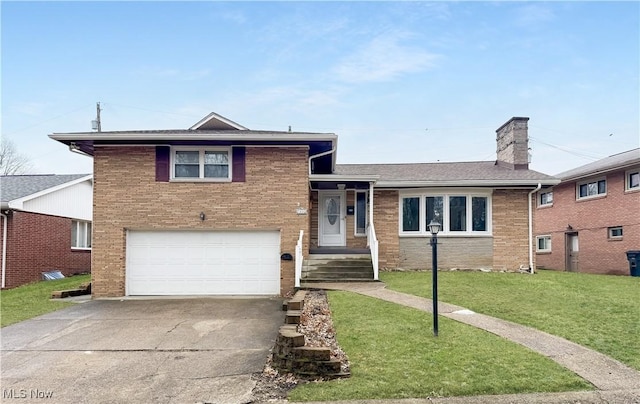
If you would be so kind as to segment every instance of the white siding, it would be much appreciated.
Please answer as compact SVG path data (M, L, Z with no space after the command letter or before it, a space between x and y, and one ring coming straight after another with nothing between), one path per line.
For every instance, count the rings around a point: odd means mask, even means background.
M22 210L31 212L71 218L90 221L92 220L92 206L93 202L92 181L88 180L77 184L48 193L32 199L23 202Z

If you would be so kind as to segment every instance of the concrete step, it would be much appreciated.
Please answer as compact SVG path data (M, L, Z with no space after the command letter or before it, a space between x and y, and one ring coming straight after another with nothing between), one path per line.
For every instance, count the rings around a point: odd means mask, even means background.
M314 272L306 274L302 278L302 280L305 280L313 278L318 279L324 279L339 280L343 278L362 279L373 279L373 271L369 272Z
M324 260L349 259L371 259L371 254L309 254L307 258L309 260L319 259Z

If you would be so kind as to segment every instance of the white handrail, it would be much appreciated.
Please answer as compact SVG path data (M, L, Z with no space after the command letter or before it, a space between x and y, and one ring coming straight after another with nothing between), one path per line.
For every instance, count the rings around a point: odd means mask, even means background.
M303 258L303 237L304 231L300 230L299 238L295 250L295 287L298 288L300 287L300 283L302 270Z
M367 236L367 240L371 255L373 269L374 275L374 280L379 280L378 255L378 242L373 223L371 222L368 226Z

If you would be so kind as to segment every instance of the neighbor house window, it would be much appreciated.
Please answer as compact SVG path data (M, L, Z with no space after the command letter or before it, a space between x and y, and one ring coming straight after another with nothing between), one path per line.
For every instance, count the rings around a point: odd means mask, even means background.
M600 195L606 195L606 182L605 178L600 180L583 183L580 183L577 185L578 189L578 199L585 198L594 197Z
M615 227L609 227L608 230L608 238L611 239L622 239L623 235L623 227L621 226L617 226Z
M173 179L195 179L218 180L231 180L231 156L229 148L184 149L178 148L173 150Z
M459 194L449 195L445 194L435 195L426 193L421 195L404 195L400 197L401 211L401 220L400 233L406 235L429 235L428 224L436 218L442 225L442 234L486 234L490 232L490 205L491 199L489 195Z
M537 236L536 239L537 252L551 252L551 236L549 235L545 235L543 236Z
M544 192L540 193L539 206L552 205L553 203L553 193L554 192L550 191L548 192Z
M636 170L634 171L628 171L626 174L626 190L635 190L640 189L640 170Z
M76 221L72 221L72 225L71 244L72 248L83 249L91 249L91 240L92 226L91 222L83 221Z
M355 191L355 235L366 235L367 215L367 191Z

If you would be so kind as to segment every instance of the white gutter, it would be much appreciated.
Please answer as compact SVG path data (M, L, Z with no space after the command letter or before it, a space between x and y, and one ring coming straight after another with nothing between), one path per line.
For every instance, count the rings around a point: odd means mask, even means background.
M410 188L433 187L467 186L484 186L496 188L503 186L535 186L541 184L551 186L559 184L561 180L555 179L551 179L543 181L537 180L515 179L497 179L475 180L466 179L462 180L456 180L434 181L425 180L421 181L395 181L383 180L377 181L376 186L378 188Z
M6 270L6 256L7 238L8 216L5 214L0 212L0 215L3 219L3 231L2 254L1 278L1 288L3 289L5 288Z
M311 156L309 156L308 169L308 173L310 177L312 174L311 164L313 159L325 156L336 152L336 147L334 146L331 150L324 152Z
M535 271L533 259L533 222L532 199L532 195L541 189L542 185L541 183L538 183L537 187L528 194L528 213L529 235L529 263L530 273L534 274Z

